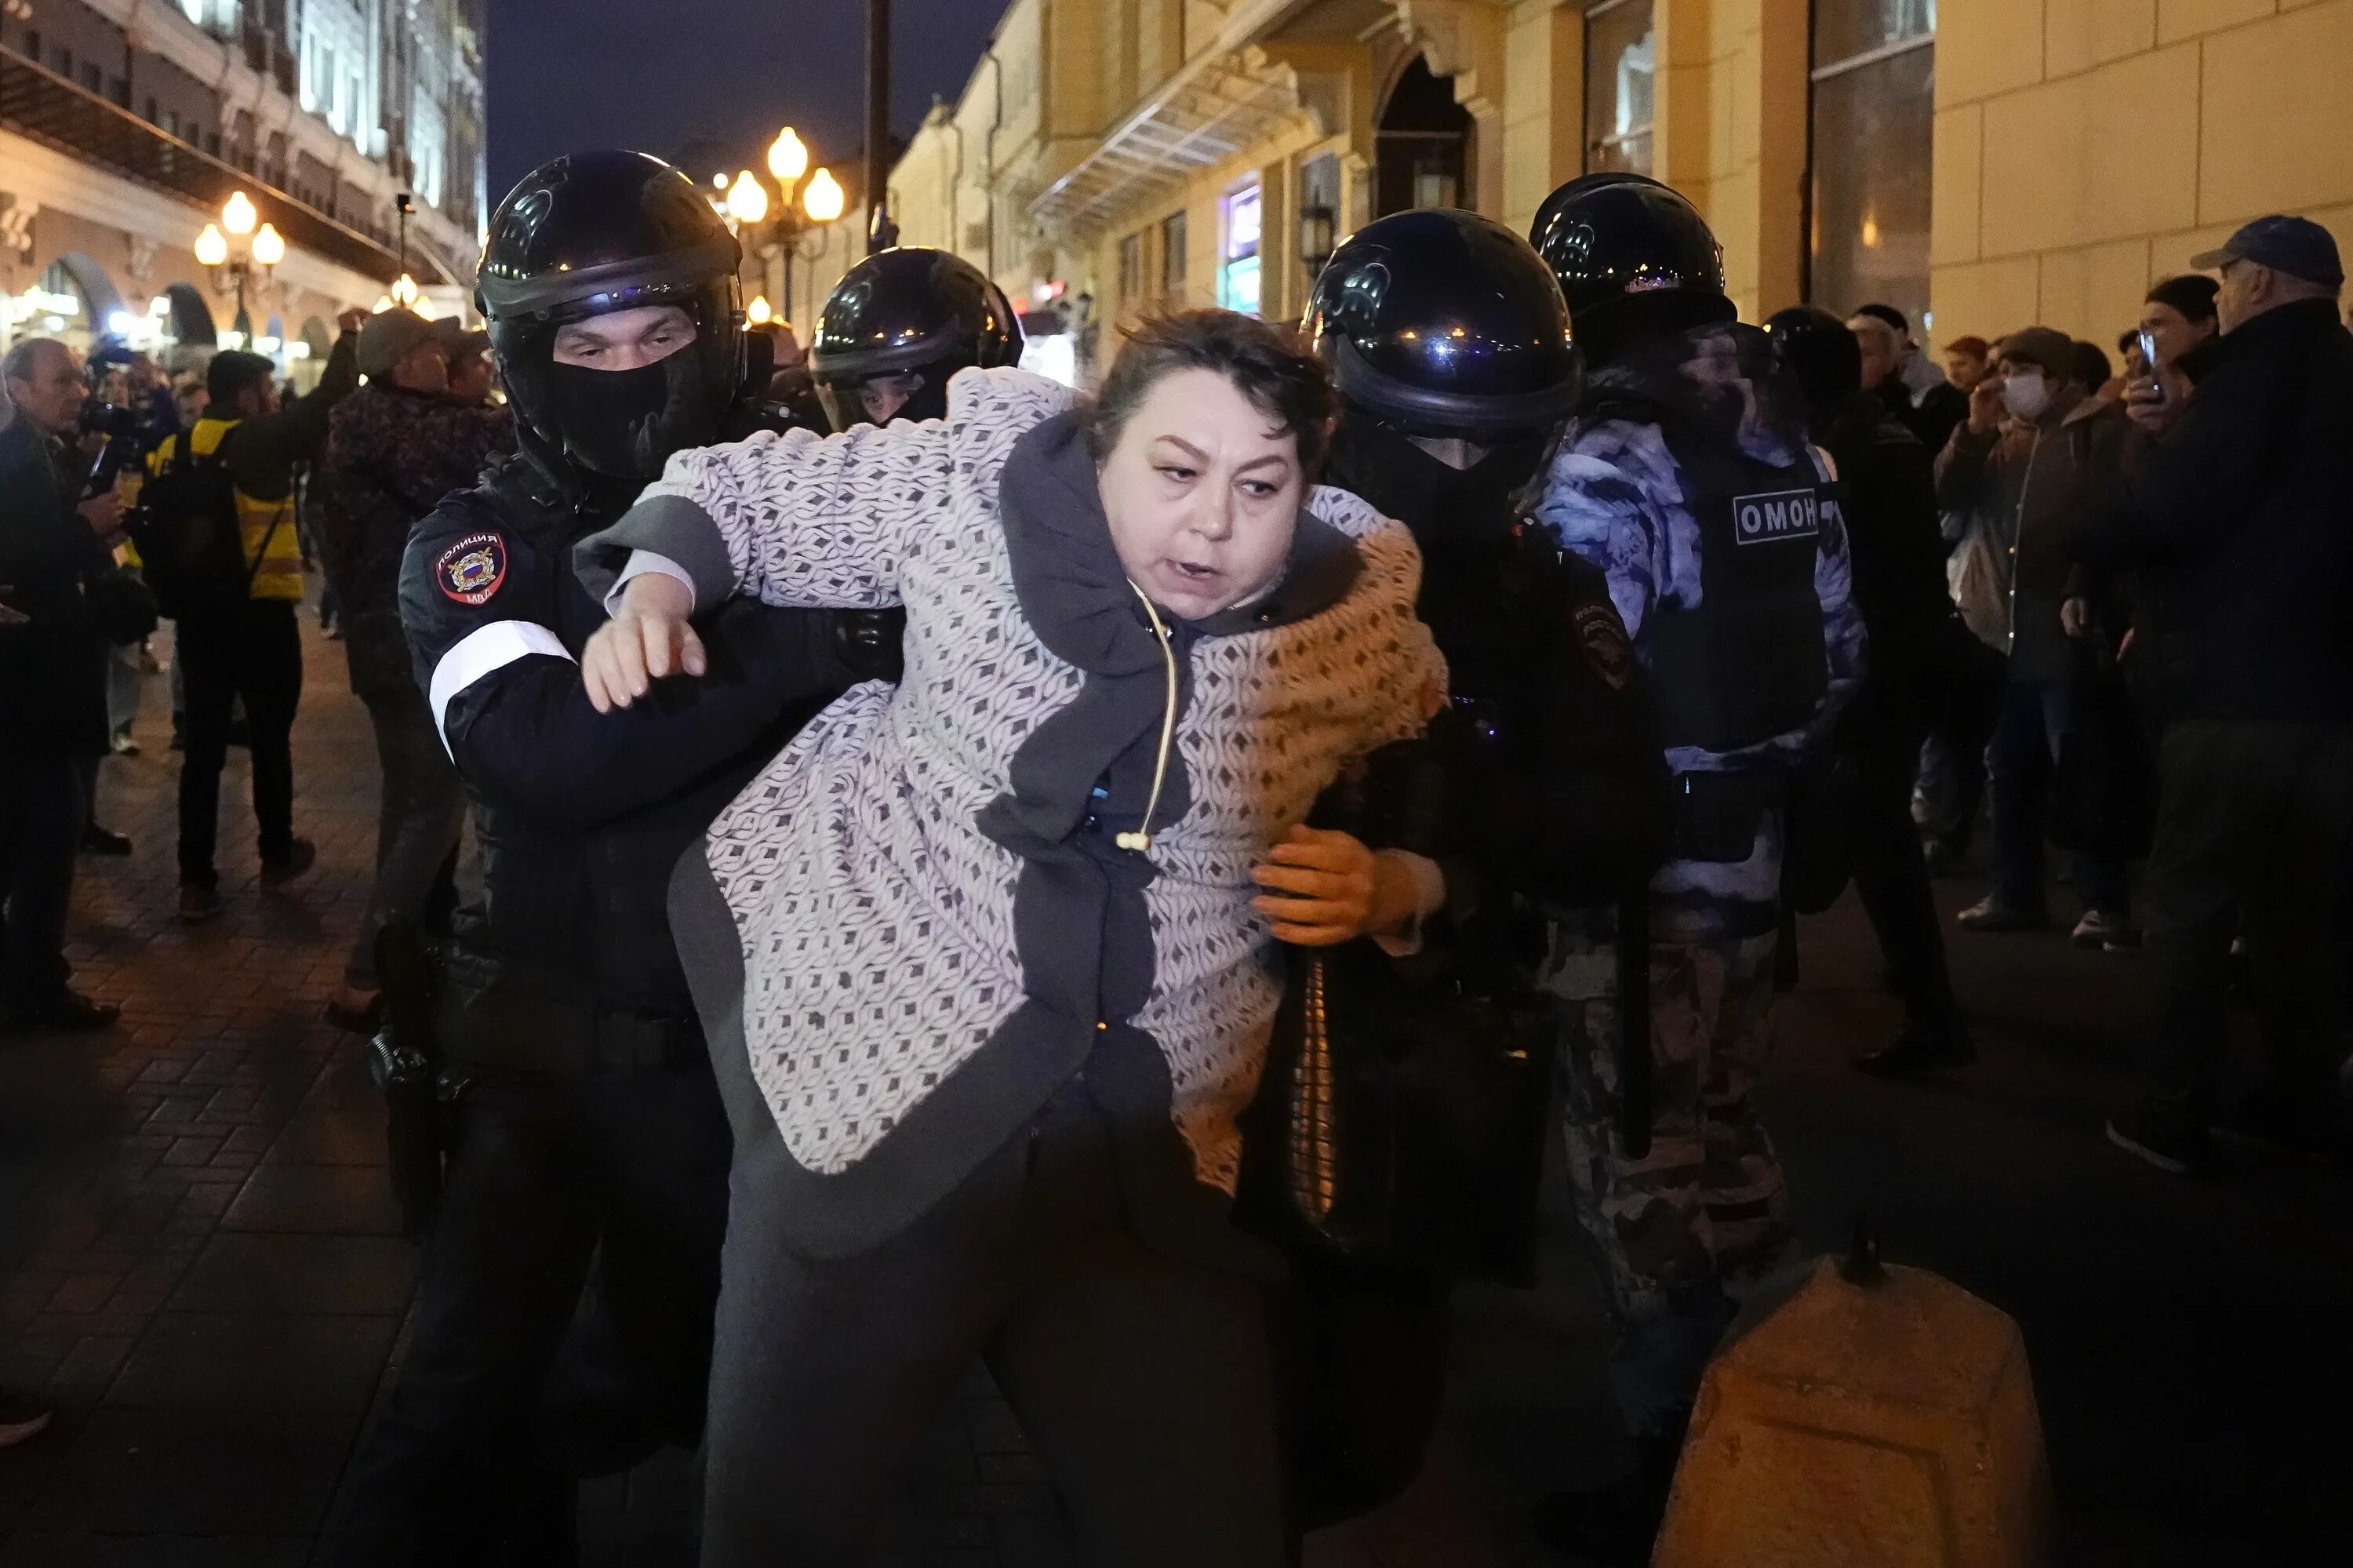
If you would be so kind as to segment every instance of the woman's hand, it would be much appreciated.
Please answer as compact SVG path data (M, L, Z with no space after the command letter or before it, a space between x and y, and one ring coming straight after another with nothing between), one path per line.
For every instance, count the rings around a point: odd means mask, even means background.
M679 673L700 676L708 667L703 647L689 621L693 593L687 585L663 573L649 572L629 579L612 620L591 637L581 660L584 685L594 708L601 714L627 705L649 691L651 680Z
M1253 908L1271 920L1273 935L1282 941L1305 946L1335 946L1364 935L1388 932L1403 927L1416 912L1417 892L1410 874L1393 857L1377 856L1348 833L1316 830L1300 825L1271 849L1268 861L1252 869L1252 879L1269 891L1253 899Z

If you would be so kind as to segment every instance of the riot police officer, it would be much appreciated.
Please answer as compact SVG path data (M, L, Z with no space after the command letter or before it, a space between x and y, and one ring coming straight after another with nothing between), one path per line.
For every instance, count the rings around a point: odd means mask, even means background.
M712 675L604 715L585 696L575 656L607 613L574 576L573 542L619 515L674 450L715 440L747 418L736 244L691 180L642 154L600 151L556 159L524 178L493 215L476 293L516 416L521 451L445 501L411 535L401 585L402 618L439 733L469 787L482 852L484 898L461 922L443 965L438 1049L457 1128L439 1209L427 1234L413 1344L383 1414L362 1447L343 1562L411 1565L483 1563L501 1551L562 1561L573 1478L626 1468L664 1440L691 1445L700 1434L726 1196L730 1135L666 919L666 889L678 857L818 700L892 664L895 628L820 611L723 610L708 642ZM595 1259L594 1305L566 1344Z
M1930 716L1941 703L1951 651L1969 636L1947 589L1930 451L1881 398L1862 388L1861 350L1854 334L1827 311L1799 305L1775 313L1765 325L1804 396L1810 435L1831 456L1851 550L1852 599L1869 637L1870 667L1857 694L1839 720L1833 743L1853 759L1857 786L1852 879L1881 945L1891 988L1905 1009L1906 1022L1899 1035L1856 1056L1857 1068L1885 1076L1905 1076L1972 1061L1975 1052L1953 991L1925 855L1909 804Z
M1526 240L1466 210L1415 210L1378 219L1344 243L1317 279L1302 334L1330 366L1345 411L1325 462L1325 482L1352 491L1413 532L1424 565L1417 609L1448 662L1450 705L1431 736L1461 777L1448 793L1478 805L1473 854L1445 865L1453 966L1484 992L1500 984L1533 997L1548 907L1609 905L1644 885L1655 863L1665 784L1634 658L1602 573L1525 521L1519 507L1577 403L1583 373L1558 283ZM1342 1395L1308 1414L1299 1463L1308 1508L1366 1507L1409 1482L1440 1403L1447 1282L1434 1277L1308 1269L1310 1381ZM1343 1356L1379 1363L1376 1379L1333 1363Z
M948 381L959 369L1018 365L1025 340L1020 324L1001 290L978 269L953 253L924 247L902 247L880 251L850 268L827 299L807 357L818 397L835 432L858 425L945 418Z
M1761 331L1740 323L1725 291L1719 246L1694 207L1667 186L1635 175L1607 175L1571 181L1540 207L1531 238L1560 281L1590 372L1534 514L1566 547L1601 568L1649 679L1650 706L1672 778L1666 859L1650 897L1651 1148L1635 1158L1616 1118L1617 988L1600 954L1611 933L1581 919L1563 921L1549 980L1567 1013L1567 1145L1580 1219L1603 1259L1620 1333L1611 1378L1638 1461L1621 1485L1560 1499L1547 1520L1559 1544L1607 1561L1646 1561L1701 1372L1740 1294L1784 1258L1789 1239L1780 1168L1749 1097L1767 1055L1785 824L1794 776L1859 679L1864 636L1850 599L1847 548L1823 464L1809 442L1802 401Z

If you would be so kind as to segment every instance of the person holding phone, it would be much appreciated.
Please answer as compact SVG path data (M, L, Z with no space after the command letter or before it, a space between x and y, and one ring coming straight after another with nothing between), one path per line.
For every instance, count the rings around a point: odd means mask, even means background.
M2201 274L2189 274L2160 281L2147 295L2137 336L2139 355L2147 368L2128 380L2126 391L2126 411L2143 434L2160 435L2178 418L2191 384L2179 364L2184 356L2218 335L2221 329L2217 313L2218 282Z

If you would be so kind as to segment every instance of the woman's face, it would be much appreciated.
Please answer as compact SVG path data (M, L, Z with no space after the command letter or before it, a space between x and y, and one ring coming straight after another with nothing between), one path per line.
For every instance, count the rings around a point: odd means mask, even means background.
M2193 322L2169 304L2153 301L2146 302L2140 326L2151 335L2161 364L2168 366L2214 333L2214 323Z
M1115 446L1099 469L1099 489L1113 544L1126 576L1155 603L1183 620L1198 620L1239 604L1274 586L1287 558L1304 486L1295 442L1220 373L1195 368L1172 372L1156 382L1125 422Z

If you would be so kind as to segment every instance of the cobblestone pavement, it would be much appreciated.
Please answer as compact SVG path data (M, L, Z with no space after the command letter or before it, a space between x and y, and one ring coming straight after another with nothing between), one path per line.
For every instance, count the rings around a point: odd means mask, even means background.
M138 842L129 861L83 860L72 946L79 986L126 1010L111 1034L0 1041L0 1383L48 1391L60 1406L54 1431L0 1456L0 1568L264 1568L305 1563L331 1514L353 1440L396 1364L416 1270L385 1185L380 1109L351 1042L318 1021L363 902L373 846L373 754L362 712L343 688L341 652L313 636L296 749L299 829L319 843L318 868L286 890L259 891L239 752L225 793L223 920L191 931L173 920L172 779L163 682L151 680L137 757L106 764L100 816ZM1807 929L1805 988L1786 1005L1767 1106L1809 1238L1833 1244L1868 1206L1894 1257L1933 1266L2014 1312L2027 1330L2073 1563L2255 1563L2346 1470L2342 1436L2308 1437L2310 1413L2353 1405L2342 1328L2353 1306L2353 1225L2345 1179L2255 1164L2216 1184L2171 1181L2115 1154L2096 1136L2147 1023L2135 959L2074 953L2058 938L1957 938L1957 980L1978 1008L1980 1068L1927 1086L1884 1086L1853 1077L1843 1059L1894 1022L1851 905ZM1447 1418L1417 1487L1377 1518L1311 1541L1307 1568L1461 1568L1546 1563L1518 1525L1536 1495L1609 1459L1597 1363L1604 1335L1562 1224L1560 1252L1539 1291L1462 1293ZM909 1467L889 1560L906 1568L1023 1568L1071 1562L1050 1487L1002 1403L980 1375ZM584 1491L586 1561L598 1568L689 1563L694 1473L681 1454Z

